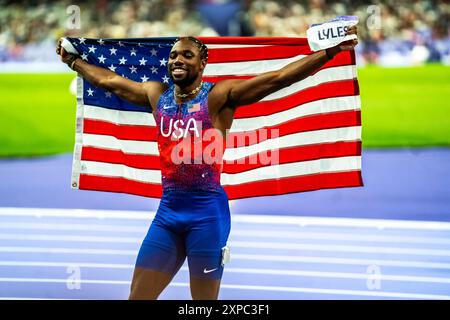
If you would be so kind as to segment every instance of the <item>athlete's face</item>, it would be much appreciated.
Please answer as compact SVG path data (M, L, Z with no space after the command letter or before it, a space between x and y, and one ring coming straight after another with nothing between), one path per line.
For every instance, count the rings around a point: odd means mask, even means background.
M191 85L195 81L206 65L206 61L201 59L200 50L191 40L183 39L175 43L170 52L168 64L168 73L174 83L182 87Z

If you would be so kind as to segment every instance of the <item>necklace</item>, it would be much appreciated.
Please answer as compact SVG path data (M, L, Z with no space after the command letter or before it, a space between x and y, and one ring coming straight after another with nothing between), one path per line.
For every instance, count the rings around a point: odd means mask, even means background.
M177 98L185 98L189 96L189 95L193 95L200 91L201 87L202 89L203 81L201 81L201 82L198 87L197 87L190 92L185 94L176 93L174 87L174 93Z

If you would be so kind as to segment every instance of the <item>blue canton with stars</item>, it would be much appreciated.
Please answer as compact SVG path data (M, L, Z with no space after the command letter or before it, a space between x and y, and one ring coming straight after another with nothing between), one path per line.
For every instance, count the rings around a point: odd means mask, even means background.
M165 37L163 38L123 39L96 39L74 38L67 38L76 49L83 60L89 63L100 67L107 68L117 74L137 82L156 81L165 83L170 86L172 82L167 73L167 64L170 51L177 38L173 37ZM120 98L114 94L103 89L97 87L83 79L83 94L84 104L104 107L109 109L150 112L148 108L141 106L137 106L127 101Z

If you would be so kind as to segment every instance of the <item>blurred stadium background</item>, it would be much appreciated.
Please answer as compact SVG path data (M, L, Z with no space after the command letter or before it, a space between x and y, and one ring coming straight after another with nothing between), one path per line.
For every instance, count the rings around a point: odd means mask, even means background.
M184 35L205 36L277 36L304 37L308 26L341 15L356 15L360 18L359 29L360 44L357 48L358 75L362 103L364 188L326 190L283 196L240 200L232 203L234 222L235 263L225 277L222 299L283 299L450 298L450 226L450 116L450 1L340 1L320 0L298 1L213 1L154 0L114 1L0 1L0 298L126 298L132 267L139 244L151 219L146 213L156 210L158 200L125 195L70 190L71 158L75 128L75 97L71 86L76 75L58 60L55 50L56 39L64 35L98 38L146 37ZM173 286L169 287L162 297L172 299L189 298L186 286L187 272L184 268ZM76 276L81 267L81 282Z

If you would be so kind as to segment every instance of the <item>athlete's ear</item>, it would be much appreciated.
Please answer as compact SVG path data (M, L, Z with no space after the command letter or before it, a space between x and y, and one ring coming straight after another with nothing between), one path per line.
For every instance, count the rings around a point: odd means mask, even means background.
M201 61L201 65L200 69L202 72L205 68L207 63L207 60L206 59L202 59Z

